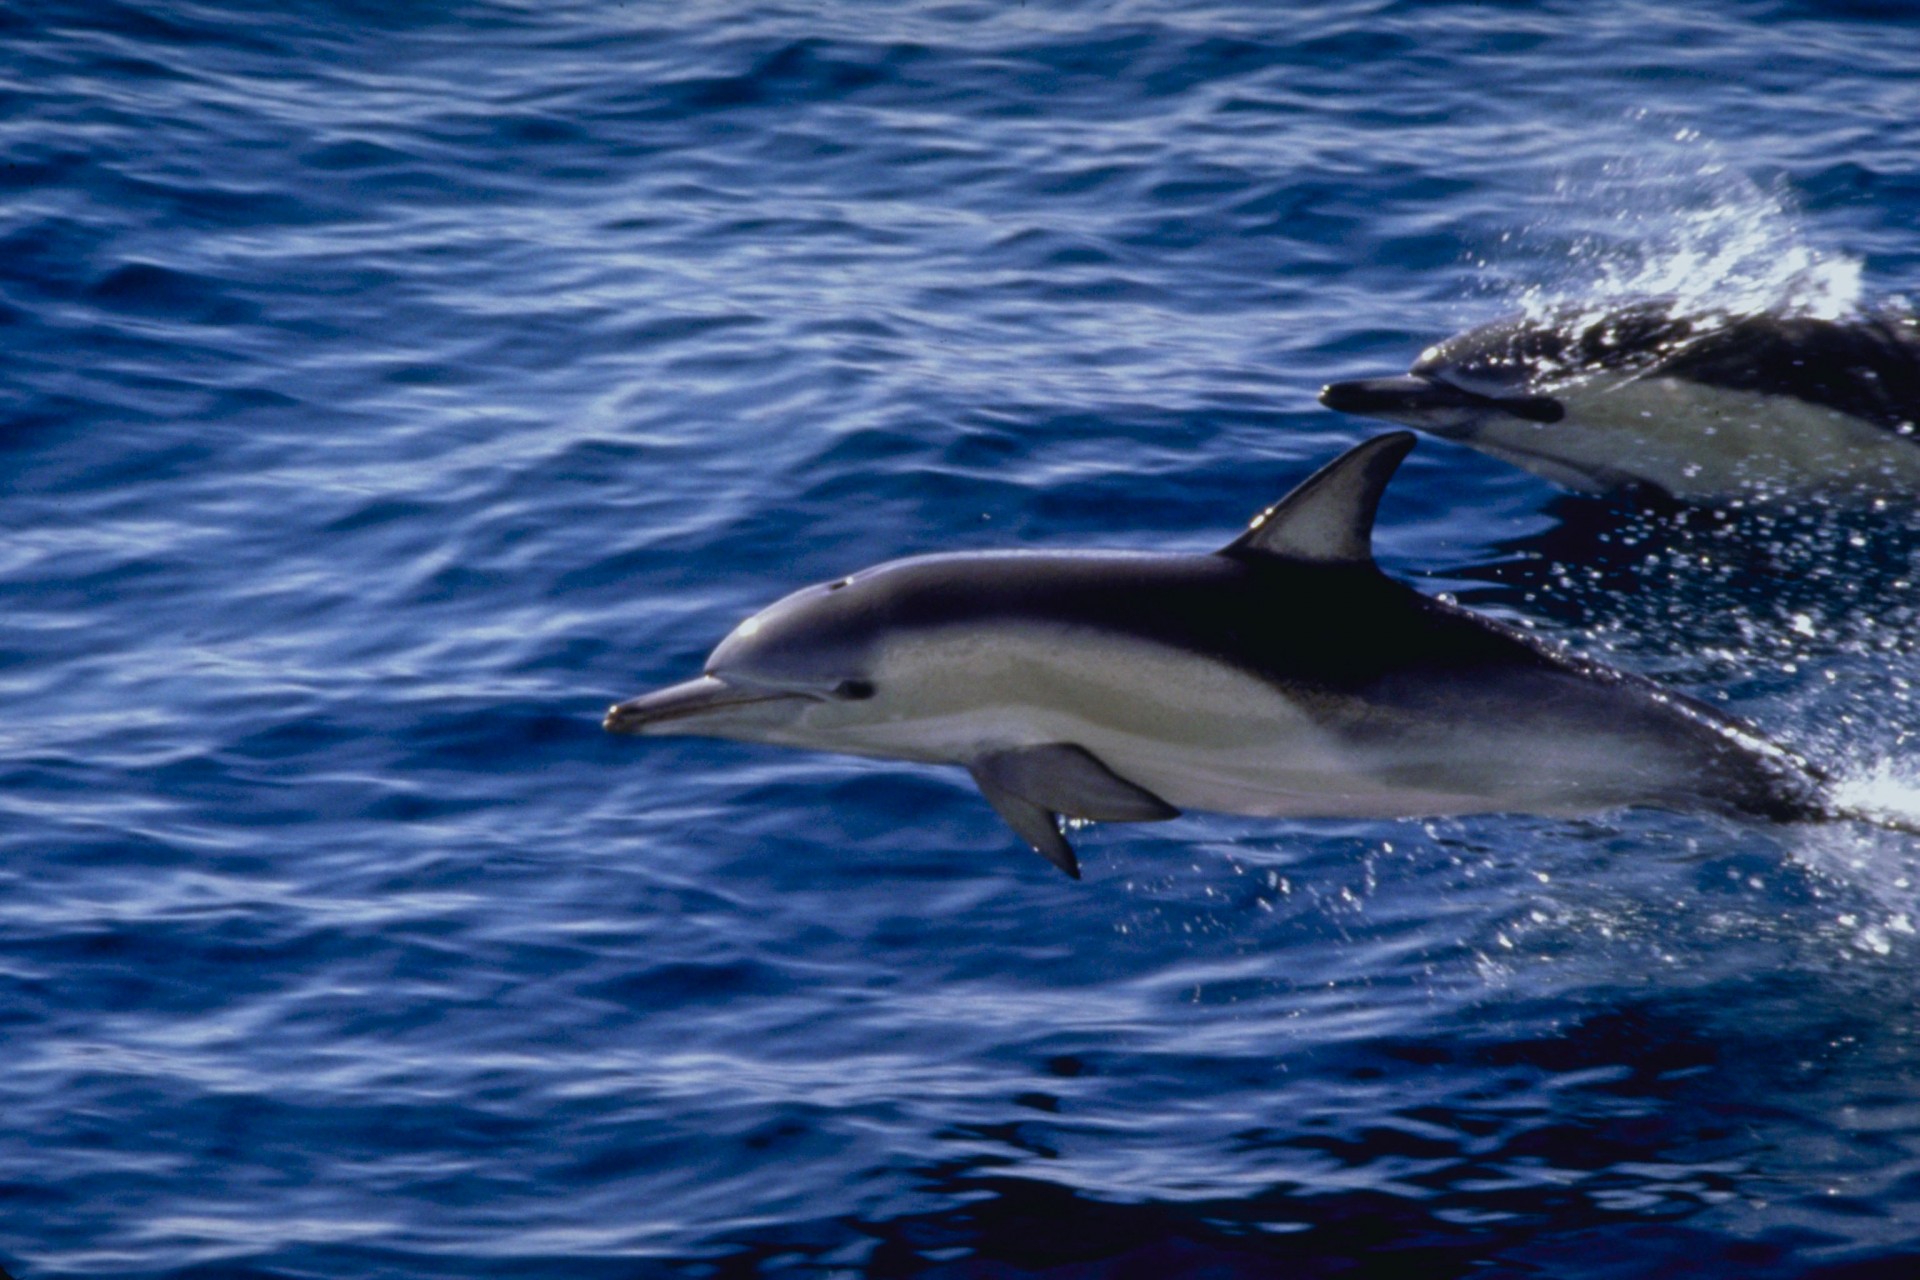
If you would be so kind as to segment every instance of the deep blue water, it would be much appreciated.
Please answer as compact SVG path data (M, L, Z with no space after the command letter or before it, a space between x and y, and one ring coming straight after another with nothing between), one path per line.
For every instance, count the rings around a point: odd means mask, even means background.
M1281 822L1211 816L1083 831L1079 885L1018 846L958 771L703 742L613 739L597 727L607 702L688 675L734 621L795 586L910 552L1025 545L1206 549L1371 425L1316 407L1324 381L1396 370L1445 332L1539 301L1662 293L1833 310L1920 294L1920 15L1906 2L1102 4L191 3L39 2L0 8L0 371L0 1264L17 1277L1240 1276L1871 1277L1920 1275L1920 853L1902 836L1636 812L1583 821ZM1427 440L1387 496L1378 541L1390 572L1732 708L1841 773L1895 790L1914 775L1920 520L1901 510L1651 520Z

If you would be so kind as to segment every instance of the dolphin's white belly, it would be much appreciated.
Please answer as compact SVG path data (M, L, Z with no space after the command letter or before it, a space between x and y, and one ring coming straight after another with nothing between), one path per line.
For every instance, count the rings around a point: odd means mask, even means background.
M1542 424L1499 415L1479 426L1469 438L1476 447L1574 488L1605 489L1622 478L1651 482L1678 498L1703 499L1772 492L1845 491L1908 493L1920 488L1920 442L1834 410L1790 397L1724 389L1656 375L1633 379L1601 375L1554 391L1567 413L1561 421Z

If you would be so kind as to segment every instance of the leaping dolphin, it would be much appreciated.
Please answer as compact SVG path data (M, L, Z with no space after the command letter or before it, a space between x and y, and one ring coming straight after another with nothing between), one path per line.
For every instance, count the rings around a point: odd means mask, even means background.
M967 767L989 803L1021 838L1072 877L1080 873L1058 818L1156 822L1190 809L1268 816L1411 817L1515 810L1563 816L1636 804L1740 812L1787 820L1821 814L1821 783L1810 768L1739 721L1629 674L1551 650L1525 634L1389 580L1373 563L1370 535L1383 489L1415 440L1401 431L1363 442L1317 472L1216 553L994 552L933 555L888 562L793 594L743 622L711 654L702 677L613 705L604 726L615 733L700 735Z
M1643 302L1600 312L1559 311L1541 318L1510 319L1470 329L1425 350L1405 375L1334 383L1322 389L1321 403L1337 410L1397 422L1465 443L1572 489L1596 493L1635 488L1689 501L1857 494L1872 496L1920 494L1920 323L1890 312L1836 320L1780 314L1683 314L1667 303Z

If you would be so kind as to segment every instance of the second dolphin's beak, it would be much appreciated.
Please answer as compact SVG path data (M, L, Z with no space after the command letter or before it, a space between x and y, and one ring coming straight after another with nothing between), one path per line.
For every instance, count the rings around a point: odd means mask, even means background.
M1566 413L1560 401L1548 396L1499 397L1483 395L1419 375L1400 375L1335 383L1325 386L1318 397L1324 406L1338 411L1388 420L1444 433L1450 427L1459 428L1495 412L1539 423L1558 422Z

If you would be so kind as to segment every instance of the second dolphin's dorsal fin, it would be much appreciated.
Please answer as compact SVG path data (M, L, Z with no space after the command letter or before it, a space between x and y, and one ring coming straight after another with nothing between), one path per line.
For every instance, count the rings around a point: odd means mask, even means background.
M1382 492L1416 440L1413 432L1395 432L1375 437L1357 445L1320 469L1279 501L1255 517L1247 530L1219 553L1242 558L1269 556L1320 564L1371 565L1371 534Z

